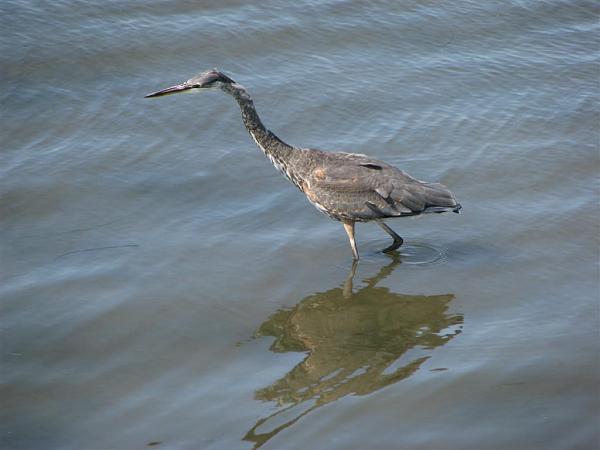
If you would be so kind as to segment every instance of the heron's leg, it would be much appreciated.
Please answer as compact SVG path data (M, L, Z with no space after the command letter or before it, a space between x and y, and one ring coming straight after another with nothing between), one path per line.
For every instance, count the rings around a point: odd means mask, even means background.
M382 229L392 237L394 241L393 244L386 248L382 250L385 253L387 253L395 250L399 248L403 243L403 239L388 226L383 222L379 221L377 223L379 224Z
M355 238L354 236L355 222L353 221L344 221L341 223L343 223L345 230L348 235L350 242L351 247L353 252L353 256L354 260L358 260L359 259L359 255L356 246Z
M343 294L344 298L351 298L353 293L353 279L355 275L358 263L358 260L354 259L353 258L351 270L344 284L343 290Z

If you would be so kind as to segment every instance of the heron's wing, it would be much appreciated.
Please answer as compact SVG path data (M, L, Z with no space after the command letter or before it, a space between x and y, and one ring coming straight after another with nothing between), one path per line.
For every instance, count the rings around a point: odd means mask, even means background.
M355 216L357 220L363 220L419 214L423 212L437 212L431 208L438 208L440 212L458 206L452 195L442 184L423 182L388 164L363 155L340 153L334 153L312 172L308 180L308 197L314 203L330 211L346 216Z

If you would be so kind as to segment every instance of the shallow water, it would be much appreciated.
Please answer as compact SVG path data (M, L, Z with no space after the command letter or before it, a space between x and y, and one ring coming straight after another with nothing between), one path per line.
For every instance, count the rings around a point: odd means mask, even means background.
M365 2L351 1L288 2L273 0L252 4L236 1L35 2L20 0L0 4L2 142L0 157L1 440L6 449L200 448L215 449L351 449L428 448L483 449L597 448L600 442L599 355L599 74L598 8L592 1ZM397 165L418 178L448 184L463 206L463 213L389 222L407 241L399 255L380 254L390 239L375 225L358 225L356 238L363 257L354 274L347 239L340 225L319 214L261 155L243 127L235 103L218 92L144 100L144 94L172 85L215 65L249 88L265 124L286 141L300 146L365 153Z

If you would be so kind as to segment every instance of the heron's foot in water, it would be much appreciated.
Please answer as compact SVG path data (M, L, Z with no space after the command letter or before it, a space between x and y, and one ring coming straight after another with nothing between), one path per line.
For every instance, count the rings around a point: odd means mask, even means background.
M389 253L394 251L398 249L403 243L404 242L402 238L399 237L399 239L394 239L394 241L391 245L387 247L382 250L383 253Z
M388 253L398 249L404 242L402 238L395 232L383 222L378 222L379 226L388 234L393 238L393 243L389 246L382 250L383 253Z

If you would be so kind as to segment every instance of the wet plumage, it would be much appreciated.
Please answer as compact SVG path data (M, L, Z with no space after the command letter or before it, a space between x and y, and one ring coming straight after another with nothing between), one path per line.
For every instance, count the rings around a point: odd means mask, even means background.
M243 121L254 141L280 172L302 191L316 208L330 217L342 222L350 240L354 258L359 258L354 237L354 222L376 221L394 240L393 244L383 251L396 250L404 241L382 221L394 217L414 216L425 213L458 212L461 208L450 191L443 184L423 182L388 164L361 154L337 152L324 152L320 150L299 148L287 144L263 126L250 96L242 86L213 68L181 84L147 95L153 97L197 89L218 88L234 97L240 106Z

